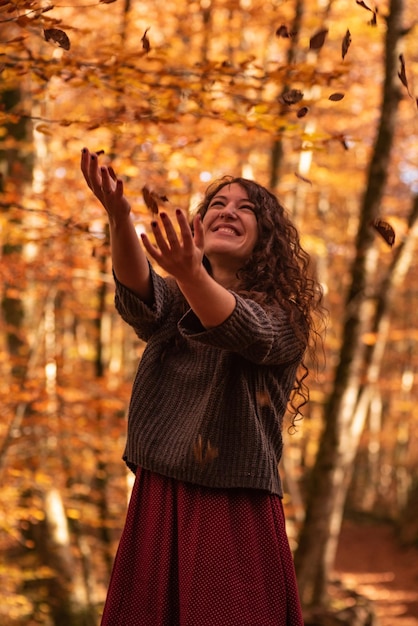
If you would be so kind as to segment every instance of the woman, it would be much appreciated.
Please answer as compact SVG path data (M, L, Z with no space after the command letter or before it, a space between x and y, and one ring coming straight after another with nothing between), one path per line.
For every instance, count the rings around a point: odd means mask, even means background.
M300 247L298 234L275 197L257 183L239 178L226 178L210 188L190 226L184 213L176 210L177 230L166 212L151 223L156 245L144 234L140 246L121 181L109 167L99 167L97 156L83 149L81 167L88 185L105 208L109 218L113 267L116 285L116 307L122 317L147 344L134 382L130 404L125 460L136 475L125 526L115 561L101 626L299 626L303 624L293 564L286 533L281 499L282 489L277 467L282 451L282 420L290 401L295 418L307 395L303 381L307 371L303 359L313 327L312 317L321 297L316 283L307 276L308 256ZM143 248L169 277L160 277L149 264Z

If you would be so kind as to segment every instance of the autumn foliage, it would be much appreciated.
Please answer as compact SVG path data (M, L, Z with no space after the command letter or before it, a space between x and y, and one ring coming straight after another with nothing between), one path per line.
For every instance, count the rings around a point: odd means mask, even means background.
M54 4L36 0L0 1L0 182L1 310L0 335L0 551L0 622L6 625L97 625L128 498L129 479L122 462L126 412L132 378L143 347L115 313L105 214L85 185L78 166L82 147L89 146L124 179L138 231L146 230L162 204L168 213L178 207L192 211L208 183L225 174L242 175L274 188L296 222L324 288L329 320L318 375L312 362L311 400L296 434L286 434L287 513L296 530L302 522L305 480L313 464L322 428L323 409L333 385L333 374L339 355L346 292L348 288L363 191L381 107L381 85L384 78L383 43L389 6L351 0L333 3L238 0L162 1L96 0ZM417 269L414 255L409 255L390 315L379 374L359 448L346 507L399 521L418 482L417 349ZM374 264L369 297L372 302L399 246L411 233L410 211L417 192L417 89L418 63L414 7L407 6L397 80L399 111L385 192L378 217L369 224L374 237ZM381 339L369 329L362 339L365 347L373 345Z

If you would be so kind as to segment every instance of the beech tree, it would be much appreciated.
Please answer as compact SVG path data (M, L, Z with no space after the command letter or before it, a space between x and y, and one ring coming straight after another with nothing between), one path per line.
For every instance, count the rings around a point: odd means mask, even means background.
M398 273L404 257L413 240L417 216L415 199L409 218L409 230L394 260L382 278L377 273L378 258L375 239L371 226L382 226L389 245L393 244L391 228L380 220L380 211L388 174L400 95L399 70L400 44L404 30L403 17L403 0L391 0L386 21L387 27L385 46L385 77L383 85L381 115L361 208L355 247L355 255L350 273L351 283L344 305L345 316L339 360L335 373L333 388L324 409L325 425L310 478L310 486L307 490L306 515L295 556L295 563L302 597L306 605L324 603L330 572L333 565L346 497L353 470L353 464L372 398L373 388L378 376L382 337L382 327L391 303L391 293L398 280ZM371 348L364 343L365 332L373 333L375 337ZM376 280L383 281L380 295L376 294Z

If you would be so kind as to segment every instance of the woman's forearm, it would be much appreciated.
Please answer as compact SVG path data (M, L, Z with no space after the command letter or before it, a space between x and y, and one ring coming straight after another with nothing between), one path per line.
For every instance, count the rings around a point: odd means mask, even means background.
M131 217L128 215L116 221L109 219L111 249L113 269L119 281L126 287L140 297L144 301L149 303L152 299L152 288L148 261L138 237Z

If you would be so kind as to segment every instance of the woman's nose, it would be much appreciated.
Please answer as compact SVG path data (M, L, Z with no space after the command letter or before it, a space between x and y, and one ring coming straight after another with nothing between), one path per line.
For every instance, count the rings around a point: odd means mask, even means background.
M220 212L220 217L233 218L237 217L236 216L236 210L235 206L233 202L229 202L224 206Z

